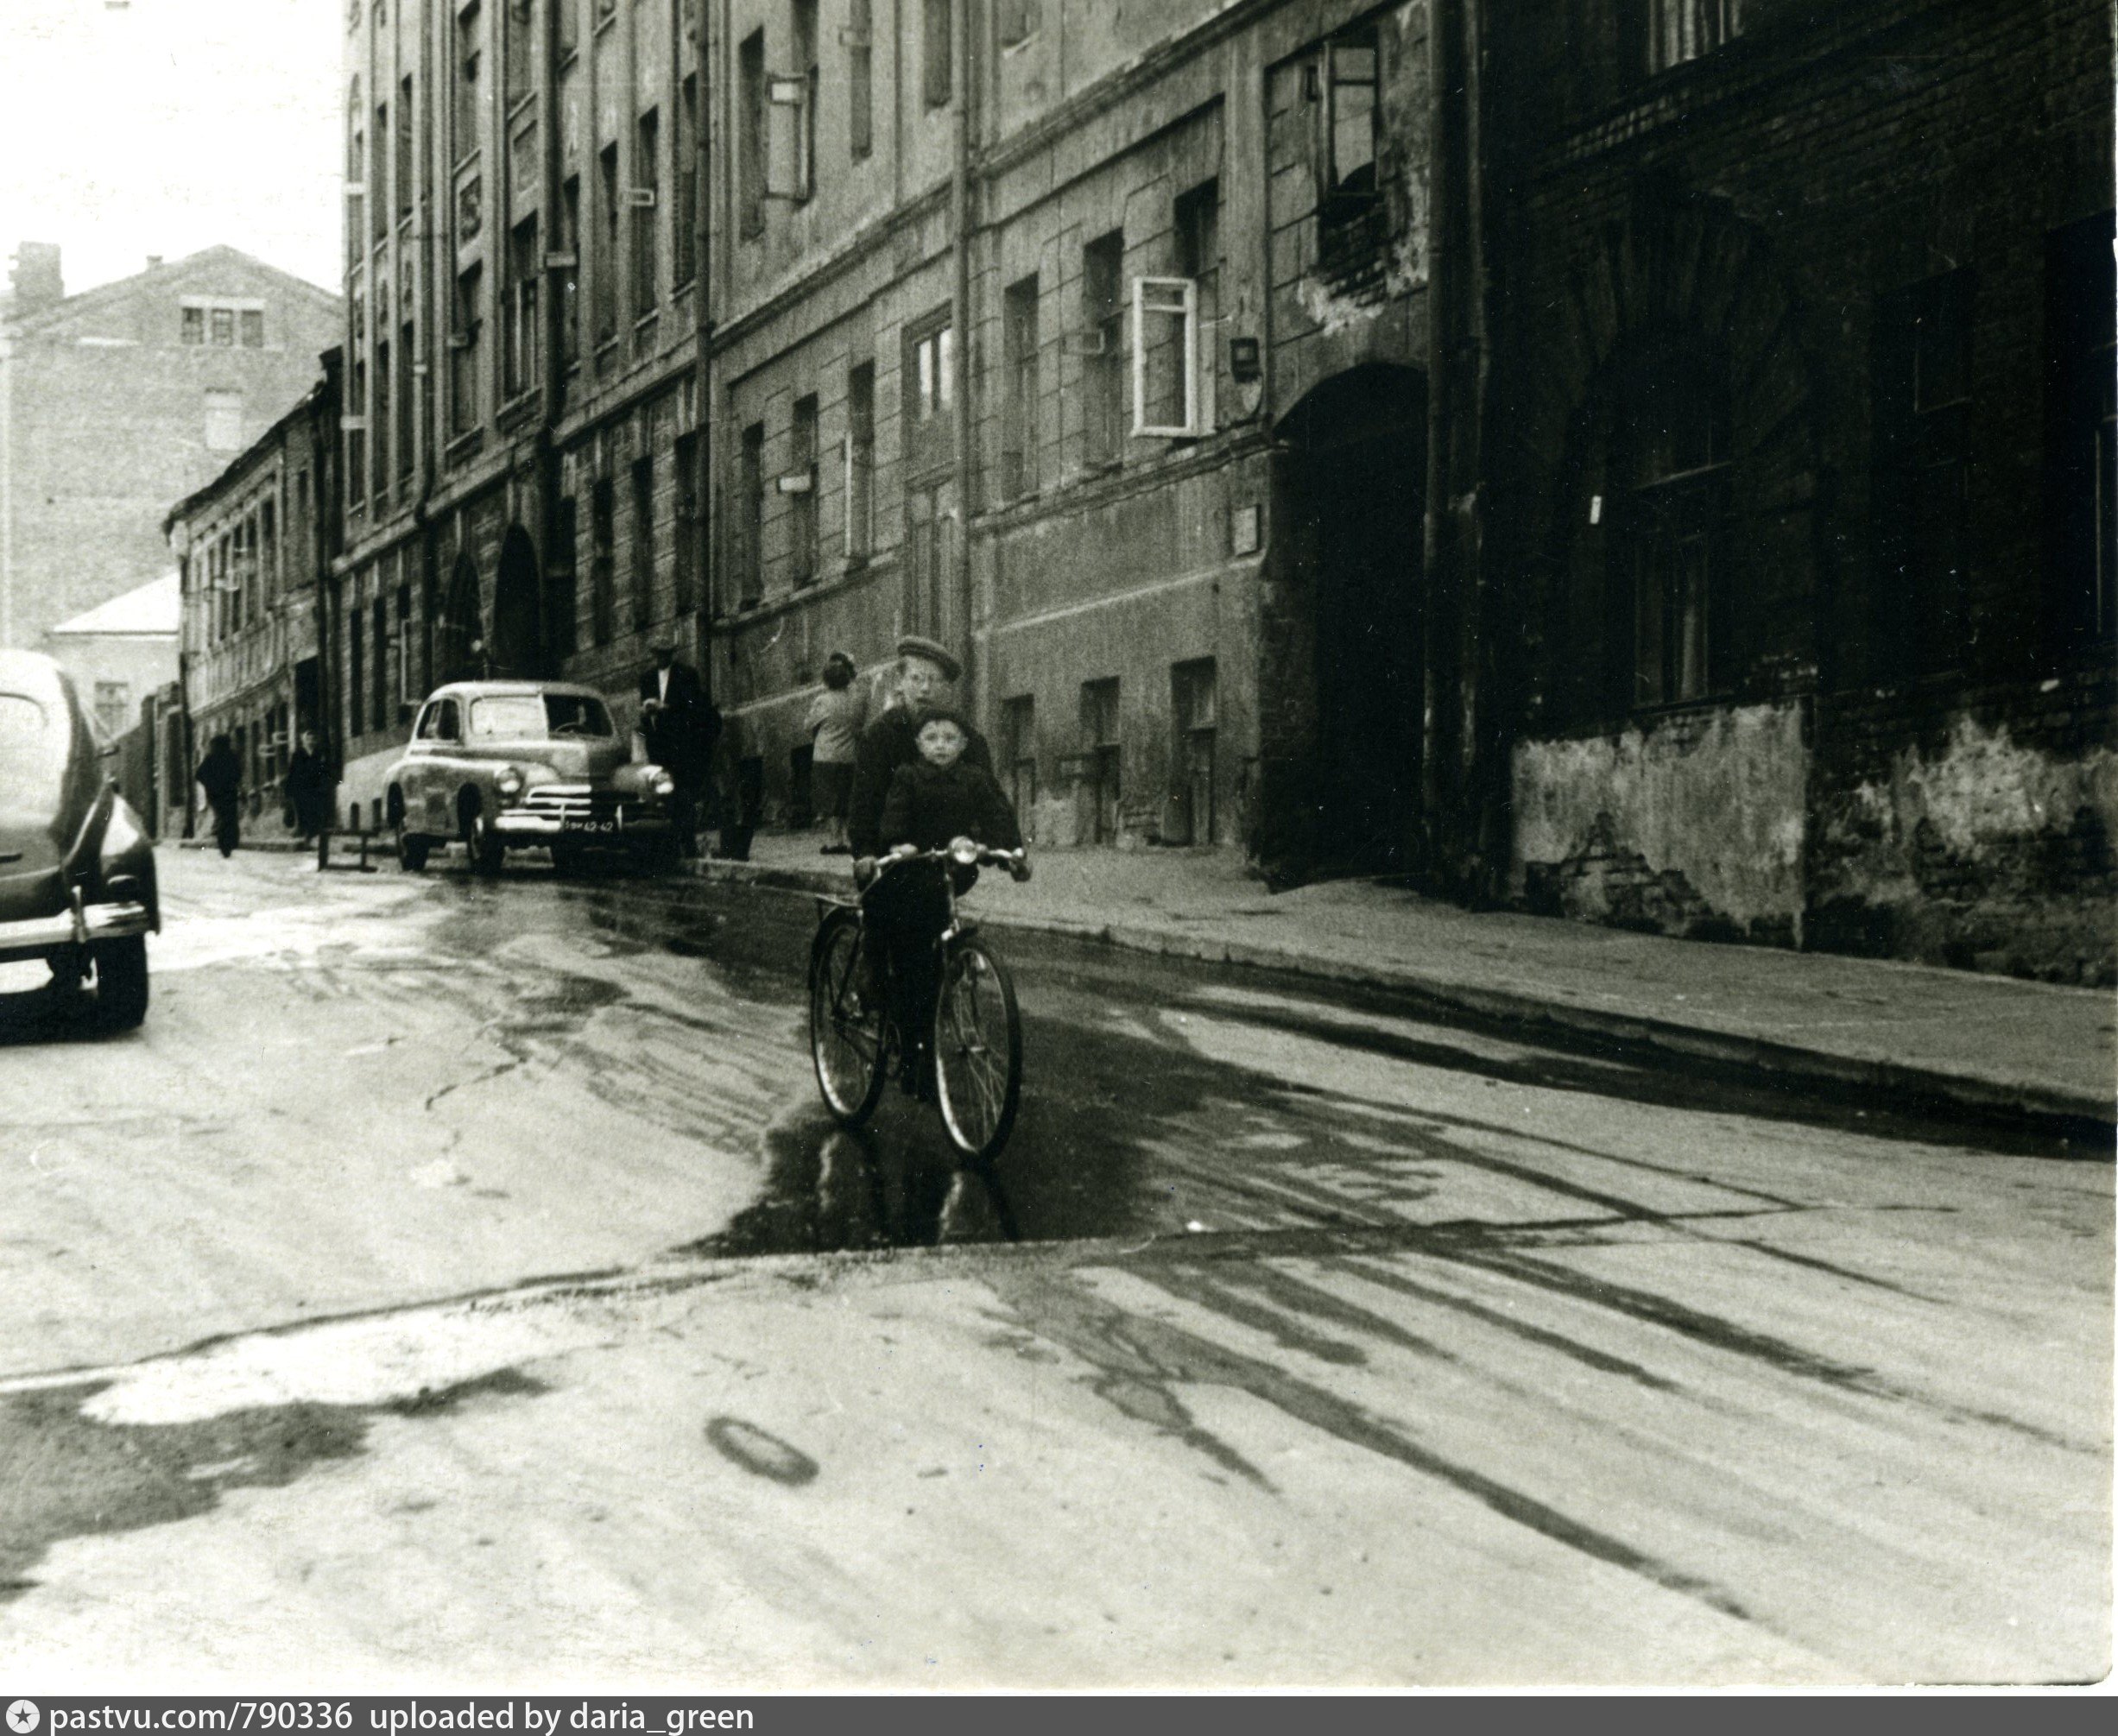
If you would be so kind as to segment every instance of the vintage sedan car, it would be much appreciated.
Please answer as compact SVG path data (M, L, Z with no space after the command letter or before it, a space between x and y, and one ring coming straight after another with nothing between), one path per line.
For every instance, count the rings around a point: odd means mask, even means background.
M142 1021L149 1001L147 936L161 926L155 858L147 828L106 776L103 753L68 676L51 659L35 653L0 649L0 962L45 961L58 988L72 992L94 979L96 1017L111 1029L132 1028Z
M573 867L591 849L619 849L654 862L673 855L678 844L670 804L675 784L667 769L632 759L630 735L619 734L604 698L591 688L556 681L494 681L455 683L434 691L420 710L406 752L388 773L386 801L401 867L414 873L423 868L432 849L460 839L478 873L497 874L508 848L545 845L561 870Z

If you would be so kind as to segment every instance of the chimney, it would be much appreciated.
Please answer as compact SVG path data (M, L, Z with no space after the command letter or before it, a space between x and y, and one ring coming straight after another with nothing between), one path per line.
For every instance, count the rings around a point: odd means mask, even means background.
M9 267L9 313L17 318L38 313L57 305L64 297L60 246L53 243L24 241L19 244Z

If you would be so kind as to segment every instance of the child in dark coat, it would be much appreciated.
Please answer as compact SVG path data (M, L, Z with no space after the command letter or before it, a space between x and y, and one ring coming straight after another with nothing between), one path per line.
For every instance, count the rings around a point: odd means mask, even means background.
M1016 849L1022 841L1014 809L989 771L962 760L970 733L960 716L945 709L923 713L915 737L921 759L895 770L883 804L879 839L889 856L943 848L958 836L968 836L993 849ZM865 896L866 918L881 960L887 960L898 1025L912 1051L905 1058L923 1094L931 1094L932 1060L926 1046L939 985L935 979L934 940L948 920L948 889L941 875L945 869L961 894L977 880L977 868L952 863L922 863L901 867L881 876ZM1026 862L1011 870L1018 880L1029 877Z

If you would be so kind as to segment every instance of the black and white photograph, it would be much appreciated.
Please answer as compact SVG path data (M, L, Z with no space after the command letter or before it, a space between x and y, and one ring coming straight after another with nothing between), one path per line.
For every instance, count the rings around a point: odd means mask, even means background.
M2118 1139L2118 344L2112 0L0 0L0 1692L13 1736L73 1729L60 1696L264 1696L350 1730L350 1696L654 1698L1312 1695L1335 1719L1359 1695L2106 1690L2113 1649L2114 1140Z

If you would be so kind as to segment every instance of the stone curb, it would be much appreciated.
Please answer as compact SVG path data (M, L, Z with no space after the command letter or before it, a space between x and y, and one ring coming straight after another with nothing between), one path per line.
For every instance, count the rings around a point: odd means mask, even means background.
M254 839L246 837L239 840L236 847L238 851L256 851L283 854L314 854L314 843L305 844L295 839L263 838ZM211 836L161 840L161 846L192 850L210 850L218 848Z
M1463 984L1400 966L1329 961L1284 946L1246 944L1129 923L1102 924L981 912L981 925L1096 942L1145 954L1268 969L1320 980L1387 989L1440 1008L1513 1026L1553 1031L1652 1058L1672 1058L1769 1077L1780 1087L1821 1086L1837 1095L1859 1094L1930 1114L1938 1103L1973 1119L2026 1123L2058 1131L2111 1128L2118 1121L2118 1103L2090 1092L1837 1053L1735 1031L1719 1031L1612 1010L1584 1007L1529 993ZM812 895L846 897L851 889L847 875L710 859L692 865L696 876Z

